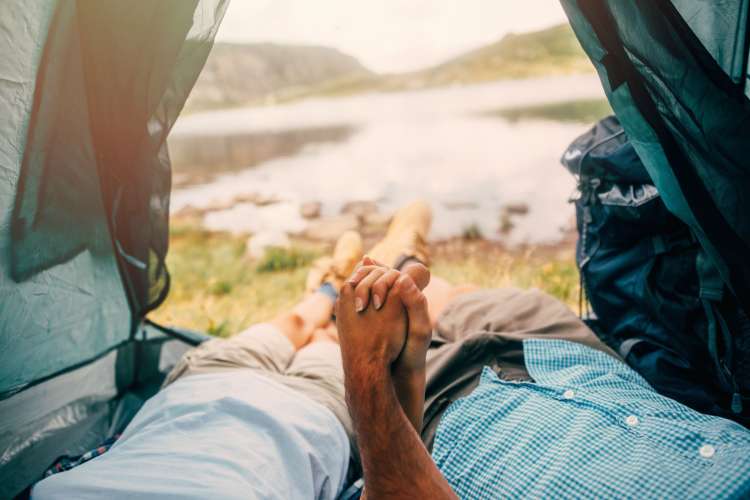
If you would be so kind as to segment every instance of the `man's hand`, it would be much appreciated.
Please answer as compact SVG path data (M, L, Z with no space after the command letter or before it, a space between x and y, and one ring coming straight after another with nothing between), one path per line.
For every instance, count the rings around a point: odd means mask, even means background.
M430 335L430 324L425 297L409 273L389 270L370 263L362 266L355 276L358 280L348 282L342 287L336 307L337 321L344 367L347 403L357 437L365 478L364 498L419 498L452 499L457 498L429 455L419 437L424 401L425 373L425 355ZM423 288L429 280L429 273L426 281L420 281ZM377 292L379 299L370 300Z
M394 374L400 378L413 376L415 372L423 372L426 353L430 342L432 329L429 317L427 300L421 292L429 283L430 273L426 267L418 263L409 264L401 271L389 268L366 256L347 282L355 286L355 310L365 310L369 305L379 310L390 296L395 296L401 299L407 318L407 331L405 344L403 350L393 366Z
M393 342L392 349L398 345L402 347L394 359L391 349L387 350L388 355L383 359L391 375L391 380L401 406L417 432L421 432L425 390L425 358L431 335L431 330L426 299L417 283L423 288L429 281L429 271L420 264L414 264L402 272L385 267L366 257L347 283L353 287L354 309L366 323L363 327L371 336L382 337L381 341ZM381 367L361 362L354 363L346 360L347 355L342 341L342 354L345 359L345 372L348 365L356 373L358 369L365 371L358 377L363 381ZM348 315L338 327L342 337L347 335L342 329L351 329L355 322ZM342 305L351 299L347 296L345 300L340 300L339 310L347 306ZM357 381L350 379L352 390L357 390ZM389 328L383 328L383 324L390 324Z
M392 294L387 303L378 310L372 307L364 310L358 306L355 288L350 282L345 282L340 291L336 306L336 322L339 333L344 368L355 373L359 370L378 369L388 370L401 353L405 346L407 324L401 301Z

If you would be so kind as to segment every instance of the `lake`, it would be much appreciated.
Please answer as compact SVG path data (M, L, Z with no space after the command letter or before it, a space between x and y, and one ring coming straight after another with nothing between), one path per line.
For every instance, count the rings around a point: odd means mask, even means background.
M555 242L571 224L573 209L568 200L575 188L575 180L558 162L566 146L590 125L575 118L549 119L542 117L505 119L497 111L569 101L596 100L604 97L596 75L578 75L431 89L312 99L273 106L214 111L180 117L169 139L175 174L175 184L171 204L173 214L190 209L202 210L206 228L251 233L269 230L299 233L310 223L299 212L303 202L321 202L323 217L338 214L345 202L373 201L384 214L415 198L426 199L436 213L432 239L450 238L474 227L486 238L502 240L511 245ZM501 215L511 205L520 213L512 217L513 226L510 230Z

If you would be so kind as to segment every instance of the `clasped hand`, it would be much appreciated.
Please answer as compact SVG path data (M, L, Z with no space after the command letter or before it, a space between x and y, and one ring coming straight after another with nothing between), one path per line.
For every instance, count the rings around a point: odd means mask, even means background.
M342 287L336 307L337 324L345 369L348 373L357 369L390 368L395 377L406 377L424 373L425 357L431 334L431 327L426 299L421 290L429 283L429 271L422 264L410 264L402 271L391 269L366 257Z

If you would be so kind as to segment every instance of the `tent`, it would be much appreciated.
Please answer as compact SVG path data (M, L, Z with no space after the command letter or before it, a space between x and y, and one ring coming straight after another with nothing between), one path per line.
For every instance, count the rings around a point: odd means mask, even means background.
M225 0L4 0L0 5L0 231L0 498L21 494L59 456L81 454L122 429L184 350L206 338L193 332L159 327L145 318L169 292L169 275L163 261L167 252L170 167L165 140L207 56L226 7ZM705 294L731 294L750 317L750 197L750 142L745 131L750 123L748 60L748 0L631 0L562 0L575 32L599 72L606 94L670 210L693 229L705 251L706 268L718 275ZM731 366L730 383L747 384L748 366Z
M6 0L0 3L0 274L0 498L12 497L27 488L59 455L83 453L122 429L146 397L158 389L164 373L184 350L202 338L189 332L168 336L142 320L166 295L170 279L165 267L171 166L165 141L205 61L226 6L225 0L60 0Z
M716 367L706 367L706 376L716 376L734 413L742 413L750 406L750 219L750 78L748 73L750 26L749 0L725 0L710 2L695 0L562 0L563 7L580 42L596 68L609 101L629 139L658 190L667 208L687 225L702 247L697 259L701 298L710 324L705 344ZM737 319L731 330L722 319L722 308L730 308Z

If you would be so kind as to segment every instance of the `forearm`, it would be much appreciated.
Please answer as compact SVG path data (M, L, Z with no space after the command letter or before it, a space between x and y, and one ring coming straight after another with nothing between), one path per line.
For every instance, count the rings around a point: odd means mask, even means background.
M417 434L421 434L423 420L426 376L424 370L400 370L398 366L392 370L392 379L396 395L401 406L406 416L411 423Z
M367 497L371 499L388 498L456 498L448 483L437 468L421 441L417 432L403 410L396 394L389 369L383 368L371 371L366 378L353 376L351 371L347 371L347 400L359 446L364 472Z

